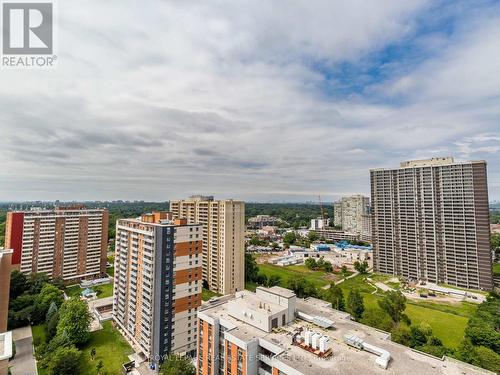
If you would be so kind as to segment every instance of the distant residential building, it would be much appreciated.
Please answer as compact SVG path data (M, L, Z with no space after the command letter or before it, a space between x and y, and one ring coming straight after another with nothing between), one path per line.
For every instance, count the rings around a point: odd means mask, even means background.
M157 367L162 358L169 353L192 354L196 347L196 312L201 303L202 281L201 259L202 247L202 225L188 224L186 219L172 219L171 213L161 212L143 215L138 219L122 219L117 221L116 230L114 290L113 316L114 320L124 333L126 338L142 351L149 361Z
M268 226L273 226L277 225L280 221L281 220L277 218L269 215L258 215L254 217L248 219L248 224L249 228L259 229Z
M324 218L318 218L314 219L311 219L311 223L310 228L312 230L317 230L327 228L330 224L330 219L328 218L322 219Z
M371 242L372 236L372 218L371 214L365 214L367 215L362 215L362 225L361 240L367 242Z
M492 224L491 223L490 228L491 233L500 233L500 224Z
M104 209L88 209L83 206L74 206L70 207L60 207L50 210L34 210L8 212L7 216L5 241L6 247L13 249L12 264L23 273L45 273L52 278L61 278L65 280L71 280L97 277L106 273L108 237L108 211Z
M384 273L400 275L408 278L436 283L443 283L466 288L492 290L492 260L490 242L488 194L486 161L455 162L453 158L434 158L428 160L404 161L398 169L377 169L371 171L374 261L375 270Z
M338 201L333 203L334 215L334 220L333 222L335 227L340 228L342 228L342 201Z
M328 228L324 229L320 229L315 231L320 238L324 238L327 241L339 242L344 240L351 241L360 241L362 237L358 234L349 232L341 230L337 230L332 228Z
M221 294L228 294L244 289L245 215L245 202L233 200L216 200L211 196L193 196L185 200L170 201L170 205L174 218L186 218L190 224L197 223L203 225L203 253L202 257L203 279L207 281L210 289Z
M386 369L388 374L402 374L415 373L429 375L442 375L467 374L471 375L490 374L490 372L448 357L438 358L412 349L391 341L390 334L353 321L348 313L332 309L331 303L313 298L298 299L293 291L279 287L266 288L258 286L255 292L242 291L230 296L221 297L201 307L198 313L198 342L197 375L217 375L221 374L244 375L301 375L324 374L383 374Z
M9 359L13 355L12 332L7 332L9 298L10 278L12 267L12 256L13 250L0 248L0 375L8 375Z
M363 229L362 216L369 214L369 204L370 206L369 198L361 195L354 195L347 197L342 197L339 202L334 203L334 222L335 226L340 226L342 230L354 233L361 234Z

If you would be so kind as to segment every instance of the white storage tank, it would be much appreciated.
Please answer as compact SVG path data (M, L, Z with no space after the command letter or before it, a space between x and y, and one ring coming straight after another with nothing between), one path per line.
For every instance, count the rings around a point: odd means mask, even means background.
M314 332L308 330L308 331L305 332L304 337L304 342L306 346L311 346L311 339L314 333Z
M318 333L315 333L312 337L312 343L311 347L314 349L319 349L319 341L321 337L322 336Z
M326 336L322 336L319 341L319 348L321 353L325 353L329 348L329 338Z

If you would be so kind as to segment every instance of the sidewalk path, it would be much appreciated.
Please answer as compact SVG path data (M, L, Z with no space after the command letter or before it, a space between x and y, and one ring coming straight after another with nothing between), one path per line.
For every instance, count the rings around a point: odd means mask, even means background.
M16 348L16 354L14 360L10 361L12 375L37 375L36 362L33 355L33 344L31 328L30 326L20 328L13 330L13 338Z

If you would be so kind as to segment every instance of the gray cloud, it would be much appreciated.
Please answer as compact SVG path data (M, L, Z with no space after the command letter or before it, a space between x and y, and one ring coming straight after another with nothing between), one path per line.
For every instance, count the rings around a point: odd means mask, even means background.
M484 158L489 161L491 197L500 199L499 116L500 80L497 42L500 32L494 10L473 11L454 34L416 36L418 17L429 10L429 1L298 1L287 4L265 1L240 2L214 1L199 2L155 1L144 3L117 1L67 1L59 4L58 68L48 71L0 71L0 133L2 141L0 180L9 182L0 186L0 200L48 199L172 199L199 192L252 200L315 200L319 192L326 200L345 193L369 193L368 169L397 166L401 160L450 154L462 159ZM411 67L392 61L383 67L388 79L370 86L368 77L359 77L364 90L344 96L326 94L320 87L344 88L340 80L328 79L311 64L316 61L334 70L340 64L370 64L370 55L391 44L413 39L433 52Z

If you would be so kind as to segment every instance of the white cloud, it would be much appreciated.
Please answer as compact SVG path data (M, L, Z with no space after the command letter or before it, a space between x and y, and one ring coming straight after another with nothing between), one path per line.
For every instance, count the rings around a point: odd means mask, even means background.
M171 199L198 192L247 199L271 200L292 199L296 200L315 199L316 191L328 197L349 192L369 192L368 168L394 166L401 160L437 151L461 156L470 155L471 146L464 141L476 134L498 138L498 107L491 99L500 93L499 74L484 83L493 72L498 50L493 42L499 35L493 20L475 25L473 34L454 35L448 40L434 39L433 45L444 46L442 52L403 76L394 77L389 84L367 89L364 95L328 97L320 88L326 84L339 84L335 79L328 83L314 65L319 62L328 67L343 63L369 63L369 55L388 45L413 39L418 15L428 10L428 1L296 1L291 3L262 1L152 1L145 3L118 1L59 2L59 67L51 71L0 71L0 130L3 140L1 179L10 183L0 186L0 199ZM497 146L487 143L477 148L476 156L498 156ZM402 96L405 104L380 104L380 94Z

